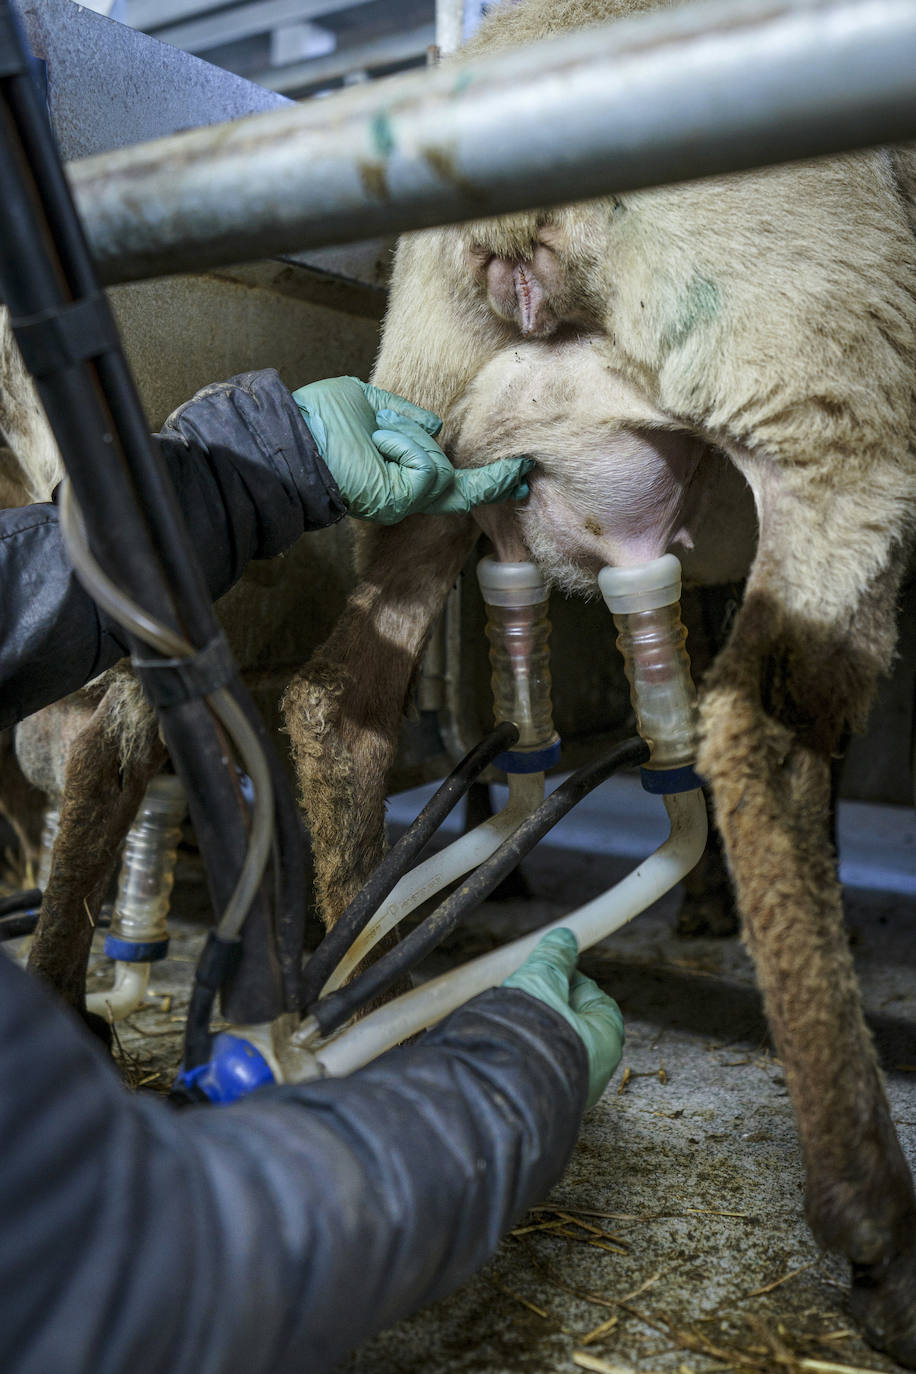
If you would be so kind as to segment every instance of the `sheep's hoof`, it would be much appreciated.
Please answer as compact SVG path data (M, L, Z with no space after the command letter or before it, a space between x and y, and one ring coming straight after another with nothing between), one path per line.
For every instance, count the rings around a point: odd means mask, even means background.
M870 1344L907 1368L916 1369L916 1233L905 1240L902 1250L898 1250L889 1261L872 1265L853 1264L850 1310Z

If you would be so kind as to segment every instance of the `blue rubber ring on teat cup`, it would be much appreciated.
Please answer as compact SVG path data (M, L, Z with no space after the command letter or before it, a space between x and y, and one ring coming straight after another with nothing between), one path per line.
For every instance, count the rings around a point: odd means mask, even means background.
M679 767L667 769L655 769L643 767L640 771L642 787L646 792L656 795L668 795L696 790L703 785L692 764Z
M561 740L557 739L541 749L524 751L520 750L505 751L494 758L493 763L495 767L508 773L525 774L545 772L559 761L561 750Z
M169 938L152 941L139 941L124 939L108 933L104 943L104 953L108 958L123 962L153 962L166 958L168 954Z

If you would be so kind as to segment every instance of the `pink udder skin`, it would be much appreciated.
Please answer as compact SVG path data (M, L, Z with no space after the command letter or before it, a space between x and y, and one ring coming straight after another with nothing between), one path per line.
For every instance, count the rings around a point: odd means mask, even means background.
M503 559L534 558L555 582L572 592L593 593L597 571L604 565L631 566L653 560L666 551L688 554L701 532L705 488L712 479L720 489L724 460L699 438L676 426L603 362L600 349L587 337L565 341L521 343L504 351L476 376L450 422L450 449L458 465L475 465L499 457L528 454L539 464L529 477L530 497L518 506L479 507L474 514ZM749 524L743 513L742 530Z

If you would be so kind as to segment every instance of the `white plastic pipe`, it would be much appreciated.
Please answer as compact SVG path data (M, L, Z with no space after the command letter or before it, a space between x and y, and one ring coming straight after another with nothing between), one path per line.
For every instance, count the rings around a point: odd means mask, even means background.
M430 857L402 877L330 977L322 990L322 996L336 989L349 977L356 966L383 936L419 905L488 859L499 846L540 803L544 795L545 773L508 774L509 798L503 810L455 841L443 851Z
M580 950L590 947L629 921L676 885L696 865L707 843L707 814L702 790L664 796L671 826L668 839L619 884L570 915L429 982L370 1014L313 1052L322 1071L337 1076L351 1073L398 1043L439 1020L482 991L502 983L523 962L548 930L565 926L576 934Z
M150 963L139 961L115 961L114 985L107 991L86 994L86 1010L97 1014L109 1022L123 1020L141 1005L147 988L150 972Z

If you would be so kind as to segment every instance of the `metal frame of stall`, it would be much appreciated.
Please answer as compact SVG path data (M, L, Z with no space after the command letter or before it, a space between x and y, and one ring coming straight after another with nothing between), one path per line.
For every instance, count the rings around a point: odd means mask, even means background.
M192 270L392 232L719 174L916 137L916 10L910 0L805 0L761 5L760 0L714 1L650 13L519 48L345 90L327 98L110 152L71 165L70 174L99 270L106 283Z

